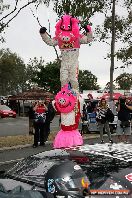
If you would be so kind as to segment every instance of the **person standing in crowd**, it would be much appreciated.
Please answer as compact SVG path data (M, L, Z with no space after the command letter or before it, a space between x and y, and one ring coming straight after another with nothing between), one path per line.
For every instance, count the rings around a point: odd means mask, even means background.
M83 104L82 115L82 121L87 121L87 114L86 103Z
M99 104L97 108L97 112L96 121L97 121L100 133L101 143L102 145L104 142L103 137L103 133L105 129L107 133L109 138L109 142L112 143L113 143L113 141L111 135L110 129L109 126L109 122L106 117L107 112L109 108L105 99L103 97L100 102L99 103Z
M34 129L33 125L34 117L34 112L33 108L35 104L33 104L32 101L29 107L28 115L29 119L29 135L33 135L33 127Z
M33 109L34 111L34 127L35 131L34 136L34 141L33 148L37 147L38 145L39 140L40 142L40 146L44 146L45 145L45 141L44 137L46 132L45 126L46 116L46 111L48 110L45 104L43 103L45 102L39 101L38 101L34 107Z
M88 101L86 105L87 114L90 113L94 112L93 111L93 107L92 104L93 98L92 94L89 93L88 96Z
M93 112L92 103L93 102L89 101L86 103L86 108L85 106L87 114L90 113L92 113Z
M49 96L46 96L45 100L45 104L47 108L46 116L45 127L44 141L46 142L50 133L50 124L53 119L55 115L55 110L52 105L51 100Z
M128 143L129 136L131 135L130 122L130 114L132 109L130 105L127 102L127 100L125 96L123 96L119 98L118 103L117 109L118 115L118 121L117 126L116 133L118 136L118 138L119 142L123 142Z
M108 103L109 107L115 116L116 115L117 115L116 107L114 99L110 100Z

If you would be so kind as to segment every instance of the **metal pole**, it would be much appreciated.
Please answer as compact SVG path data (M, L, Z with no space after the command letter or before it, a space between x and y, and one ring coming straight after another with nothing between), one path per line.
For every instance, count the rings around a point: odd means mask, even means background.
M111 32L112 30L111 46L111 59L110 74L110 100L114 99L113 98L113 79L114 67L114 63L115 49L115 4L116 0L113 0L112 3L112 27Z

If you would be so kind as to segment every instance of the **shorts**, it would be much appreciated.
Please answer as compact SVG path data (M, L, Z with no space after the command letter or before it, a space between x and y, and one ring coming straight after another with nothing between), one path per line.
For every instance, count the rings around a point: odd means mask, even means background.
M127 135L131 135L131 130L130 126L128 127L123 128L119 125L121 125L121 121L119 119L117 122L116 134L119 135L124 135L122 134Z

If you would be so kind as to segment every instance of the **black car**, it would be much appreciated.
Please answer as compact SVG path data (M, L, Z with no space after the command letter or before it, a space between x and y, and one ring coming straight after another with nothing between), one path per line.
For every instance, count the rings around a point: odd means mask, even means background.
M117 144L111 144L105 143L107 144L102 144L86 145L74 148L66 149L56 149L40 153L26 158L16 164L16 165L1 176L0 183L3 183L3 185L7 185L8 182L12 188L20 182L23 187L27 189L33 189L41 191L45 190L45 178L47 173L50 168L59 162L64 163L62 162L70 161L75 162L82 168L84 172L87 176L89 180L89 191L91 195L87 195L86 197L105 197L103 198L112 197L121 197L123 198L128 197L132 197L132 144L125 144L121 143ZM72 198L72 196L68 196L68 198ZM65 197L64 195L59 197Z

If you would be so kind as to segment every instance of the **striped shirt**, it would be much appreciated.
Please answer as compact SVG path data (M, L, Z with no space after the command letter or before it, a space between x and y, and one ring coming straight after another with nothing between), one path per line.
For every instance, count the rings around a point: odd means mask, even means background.
M97 118L100 119L105 118L106 113L109 107L107 106L106 108L100 107L97 108L98 112L97 110Z

